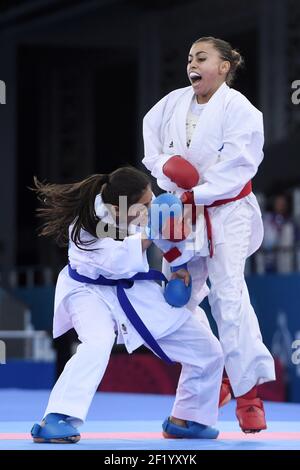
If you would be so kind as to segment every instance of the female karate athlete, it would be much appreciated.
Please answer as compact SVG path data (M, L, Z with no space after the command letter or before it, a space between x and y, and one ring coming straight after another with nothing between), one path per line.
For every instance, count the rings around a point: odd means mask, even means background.
M120 168L108 175L94 175L80 182L72 184L43 184L35 180L35 190L43 205L39 212L44 221L41 235L53 237L59 245L69 245L68 252L69 263L60 273L56 284L54 323L54 338L74 327L80 341L77 351L68 362L53 389L42 422L33 426L32 435L35 442L77 442L81 437L76 427L85 420L91 401L106 369L116 335L119 343L124 342L129 354L144 343L166 362L177 361L183 365L171 415L163 424L164 436L184 438L216 438L219 432L210 426L216 422L218 410L219 391L224 363L222 350L217 338L186 308L173 308L165 301L161 287L154 281L161 279L161 272L150 270L145 252L151 243L142 230L135 230L131 208L136 204L145 208L151 205L152 193L148 178L145 174L133 168ZM124 218L121 213L120 196L126 197L127 207Z
M257 432L266 428L266 424L263 403L257 395L257 385L275 379L273 358L263 343L256 315L251 304L244 276L245 259L256 251L262 242L263 232L261 213L256 199L252 191L251 182L262 160L264 139L262 114L240 93L229 86L242 60L240 54L225 41L211 37L203 37L194 42L188 54L187 73L191 86L174 90L158 102L144 117L144 135L145 155L143 162L157 180L159 186L168 191L175 191L184 203L204 207L207 242L197 258L187 264L193 279L194 297L209 276L211 285L209 300L213 316L217 324L225 359L225 367L230 383L223 381L219 405L225 404L231 398L231 387L237 399L236 414L243 432Z

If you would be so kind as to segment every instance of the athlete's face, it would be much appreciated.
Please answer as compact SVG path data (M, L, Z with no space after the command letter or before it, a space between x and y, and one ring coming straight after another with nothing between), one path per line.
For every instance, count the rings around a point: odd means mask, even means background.
M193 45L190 50L188 57L187 72L188 76L199 103L206 103L214 93L226 79L227 74L230 69L230 63L222 59L218 50L209 42L200 42Z
M151 204L152 198L152 191L150 183L143 192L137 202L133 204L129 207L127 206L128 212L122 212L122 205L121 207L114 205L113 208L113 216L117 224L121 224L122 225L126 223L128 227L128 225L133 222L133 225L137 225L146 226L148 222L148 210ZM126 207L126 203L124 206Z
M141 225L146 225L148 221L148 210L150 207L152 199L152 190L150 185L148 185L144 192L142 194L140 198L137 202L132 208L132 212L129 207L128 219L127 217L128 223L128 224L132 222L134 219L138 218Z

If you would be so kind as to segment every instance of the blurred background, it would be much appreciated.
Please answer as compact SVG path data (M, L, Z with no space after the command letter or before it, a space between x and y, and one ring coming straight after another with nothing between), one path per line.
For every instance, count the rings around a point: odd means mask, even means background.
M50 182L73 182L93 173L109 172L124 163L140 166L143 157L142 118L152 105L172 89L187 86L186 68L187 54L192 42L202 36L212 35L229 41L245 58L245 69L239 74L234 87L246 95L264 114L265 136L265 158L254 181L254 189L263 210L265 237L262 247L247 263L247 281L265 341L275 357L278 381L263 387L263 396L270 400L300 402L300 365L292 362L296 339L300 339L300 167L299 158L300 136L300 72L300 0L212 0L208 1L170 0L35 0L21 1L7 0L0 3L0 268L0 388L51 388L57 375L76 346L76 335L72 331L53 342L51 337L54 291L57 274L66 263L66 253L51 242L37 238L36 201L29 189L35 175ZM121 347L116 347L100 390L157 393L174 393L179 370L177 366L168 367L142 349L130 358Z

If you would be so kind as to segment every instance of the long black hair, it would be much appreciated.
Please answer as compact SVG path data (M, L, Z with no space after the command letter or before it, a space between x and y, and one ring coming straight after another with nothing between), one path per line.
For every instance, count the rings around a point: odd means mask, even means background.
M110 174L98 174L92 175L79 182L68 184L57 184L43 183L34 176L34 188L31 188L37 195L42 205L37 211L37 216L43 219L43 223L38 234L41 236L53 237L56 242L59 246L67 246L69 239L69 227L72 223L71 239L78 247L92 243L94 241L82 241L80 236L82 228L95 238L97 237L96 228L99 221L95 211L95 198L100 192L104 203L119 206L119 196L127 196L128 207L133 204L137 203L150 183L148 176L144 173L132 167L123 167L114 171Z

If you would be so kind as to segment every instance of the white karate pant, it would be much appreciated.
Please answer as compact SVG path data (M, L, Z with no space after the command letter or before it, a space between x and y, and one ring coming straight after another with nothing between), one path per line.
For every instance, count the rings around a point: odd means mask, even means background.
M225 359L225 367L235 396L241 396L250 390L253 386L269 381L275 380L274 362L270 353L263 343L257 318L250 301L248 290L244 277L244 268L249 246L251 231L251 220L253 213L252 207L243 199L228 216L224 225L224 234L225 242L215 245L213 257L205 257L194 259L189 266L191 274L196 273L195 282L200 290L208 275L211 283L211 287L208 296L212 314L217 324L219 336Z
M110 355L115 339L116 324L113 314L102 300L95 294L83 292L78 292L67 299L67 307L81 343L78 347L76 352L66 365L51 393L45 415L49 413L62 413L72 417L71 422L75 425L81 424L85 419L93 397L108 365ZM207 425L213 425L217 419L220 386L224 364L222 349L217 339L207 327L200 322L196 315L192 316L176 331L157 340L164 352L173 360L182 364L182 369L179 381L174 405L171 414L178 418L195 421Z

